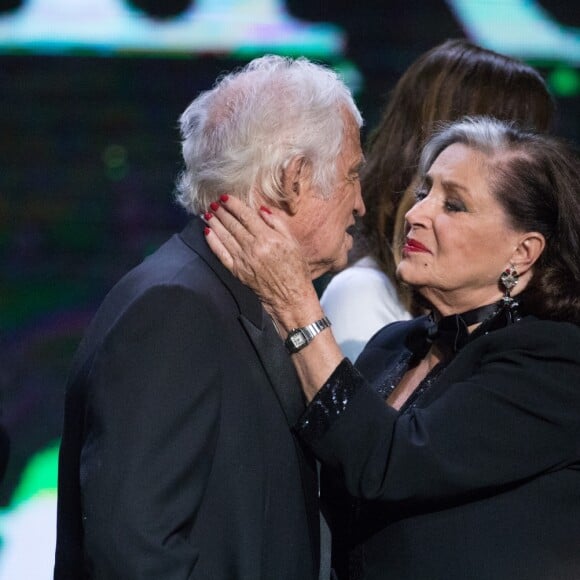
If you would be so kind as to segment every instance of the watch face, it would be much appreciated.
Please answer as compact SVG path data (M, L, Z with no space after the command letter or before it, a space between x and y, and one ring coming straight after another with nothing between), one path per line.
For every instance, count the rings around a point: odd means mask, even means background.
M292 345L295 349L299 349L304 346L306 345L306 340L302 332L298 332L291 334L288 338Z

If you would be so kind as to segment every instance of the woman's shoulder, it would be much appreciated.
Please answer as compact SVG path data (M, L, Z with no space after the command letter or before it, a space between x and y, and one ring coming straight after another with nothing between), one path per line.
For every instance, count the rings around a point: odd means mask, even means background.
M425 335L428 316L421 316L410 320L403 320L391 323L385 326L377 332L371 338L367 344L361 356L373 353L399 352L410 349L410 337L418 336L421 340Z
M459 366L475 364L480 366L493 365L509 365L528 369L552 369L550 373L571 373L580 379L580 327L572 323L539 319L533 316L525 316L518 322L490 332L471 341L458 353L455 361Z
M569 346L580 354L580 326L569 322L540 319L533 316L525 316L518 322L484 335L486 341L491 342L515 344L549 344ZM408 342L409 337L414 334L424 334L428 320L428 316L420 316L410 320L404 320L392 323L384 327L373 336L367 345L379 349L391 349L392 345L401 346Z
M417 336L420 342L424 342L426 327L427 317L423 316L416 319L394 322L384 327L373 336L356 360L356 366L366 377L371 379L380 375L383 371L399 361L414 349L409 341L410 337Z
M485 352L495 357L494 353L519 352L521 356L565 360L569 362L580 361L580 326L567 322L539 319L533 316L526 316L516 323L481 336L467 345L460 353L461 357L485 356ZM373 336L361 354L357 363L364 361L371 361L377 357L386 356L390 358L406 350L414 350L413 344L420 344L424 342L428 320L428 316L421 316L411 320L395 322L384 327Z
M562 352L569 351L580 357L580 326L569 322L552 320L540 319L533 316L525 316L518 322L491 333L485 337L488 342L495 343L499 346L508 346L522 348L548 348Z
M376 348L390 348L392 344L403 346L411 334L418 333L424 334L428 320L428 316L424 315L408 320L403 320L391 323L382 328L373 336L369 342L369 346Z

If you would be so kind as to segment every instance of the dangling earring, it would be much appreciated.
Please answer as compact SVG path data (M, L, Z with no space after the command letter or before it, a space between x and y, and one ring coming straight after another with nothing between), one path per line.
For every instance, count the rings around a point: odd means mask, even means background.
M519 278L519 274L513 265L512 265L504 271L500 276L500 284L504 287L505 291L504 297L502 298L503 306L509 314L508 315L512 322L520 319L517 313L517 308L519 304L511 295L511 290L518 284Z
M513 265L500 274L500 282L505 290L505 294L503 300L505 303L509 303L513 302L510 292L517 284L519 280L519 275L517 271Z

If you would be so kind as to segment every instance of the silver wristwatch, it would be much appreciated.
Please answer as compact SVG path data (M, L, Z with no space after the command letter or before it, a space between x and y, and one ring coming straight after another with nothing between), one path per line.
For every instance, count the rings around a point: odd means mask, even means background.
M304 327L297 328L290 330L284 343L290 354L296 353L309 344L313 339L317 335L323 330L332 326L330 321L327 316Z

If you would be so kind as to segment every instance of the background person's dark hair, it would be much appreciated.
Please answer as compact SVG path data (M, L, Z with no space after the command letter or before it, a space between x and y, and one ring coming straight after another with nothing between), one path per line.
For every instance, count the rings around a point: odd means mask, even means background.
M520 130L513 124L485 117L468 118L441 128L426 145L420 160L419 174L424 175L440 153L452 144L461 143L483 153L487 158L490 189L505 211L515 229L527 232L535 231L541 233L546 241L546 246L534 266L533 275L525 290L523 301L526 311L541 318L568 321L580 325L580 198L580 157L572 146L554 137Z
M392 249L398 206L415 173L420 152L438 122L455 120L467 115L488 115L501 119L516 121L520 126L542 132L550 128L554 111L554 103L540 74L529 66L517 60L479 47L465 40L458 39L447 41L425 53L408 68L393 90L378 125L369 136L366 149L367 162L361 175L361 184L367 212L362 221L360 232L352 259L370 254L389 278L397 285L401 297L406 303L405 289L395 281L396 264Z

